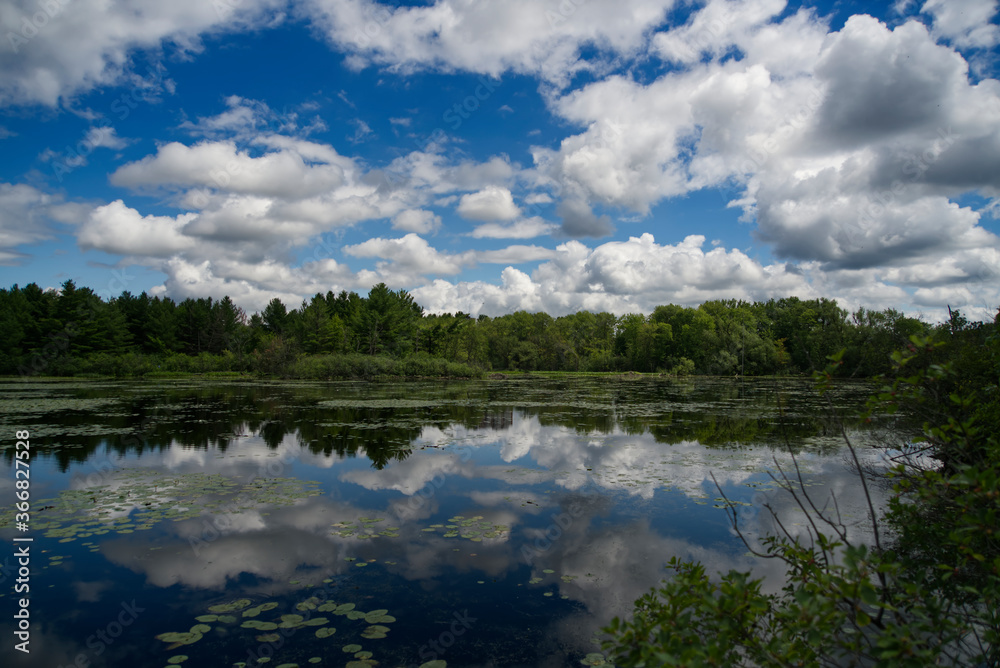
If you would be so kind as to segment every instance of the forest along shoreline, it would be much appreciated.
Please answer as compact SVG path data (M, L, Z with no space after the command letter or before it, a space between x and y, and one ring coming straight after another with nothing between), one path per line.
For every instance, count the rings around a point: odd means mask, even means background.
M229 297L182 300L126 292L105 299L91 289L66 280L59 290L43 290L35 283L0 290L0 330L8 333L0 342L0 376L115 377L168 377L191 374L327 379L524 377L524 372L585 372L626 374L742 376L803 375L825 365L827 357L845 350L837 377L870 378L891 371L891 354L915 336L958 337L971 346L984 343L993 323L971 322L956 309L945 323L931 324L890 309L846 311L831 299L802 300L794 297L757 302L714 300L694 307L659 305L649 314L582 311L560 316L522 311L494 317L461 313L429 314L404 290L393 291L380 282L364 297L352 292L317 294L291 311L276 297L262 311L249 314Z

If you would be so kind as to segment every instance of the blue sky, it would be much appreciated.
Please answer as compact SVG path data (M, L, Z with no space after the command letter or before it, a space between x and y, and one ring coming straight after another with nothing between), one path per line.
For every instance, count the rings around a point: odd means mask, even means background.
M649 312L656 304L791 296L836 298L846 307L891 307L936 320L951 306L983 319L1000 306L1000 243L997 220L1000 179L1000 94L996 0L800 3L777 0L588 0L376 3L365 0L192 0L158 1L10 0L0 9L0 283L56 287L69 278L111 297L125 289L180 298L228 295L252 312L277 295L291 307L318 291L365 290L378 281L409 290L427 310L496 314L522 309L560 314L582 309Z

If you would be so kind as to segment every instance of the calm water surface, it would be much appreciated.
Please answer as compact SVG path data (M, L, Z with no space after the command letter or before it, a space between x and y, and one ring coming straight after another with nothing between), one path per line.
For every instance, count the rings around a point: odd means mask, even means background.
M186 668L249 666L416 666L436 658L452 666L575 666L595 651L600 628L668 574L663 566L673 555L701 560L711 570L753 567L779 589L781 575L754 561L730 526L712 475L735 506L750 541L771 528L767 502L793 527L800 526L785 493L775 488L769 473L792 465L791 450L817 498L834 491L849 522L863 532L863 517L843 456L839 427L806 381L772 380L580 378L411 383L322 383L183 380L132 382L0 382L1 451L5 469L0 485L0 611L0 664L7 666L182 666ZM30 656L14 651L15 578L14 537L30 537ZM27 533L14 527L16 429L31 431L31 519ZM834 405L851 415L869 391L862 384L843 384L834 391Z

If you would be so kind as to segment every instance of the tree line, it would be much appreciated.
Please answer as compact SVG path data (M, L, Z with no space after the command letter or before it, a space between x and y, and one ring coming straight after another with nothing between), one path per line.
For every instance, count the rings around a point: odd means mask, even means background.
M827 356L846 348L841 375L867 378L890 370L890 353L914 335L929 335L937 331L977 331L990 325L969 322L956 310L946 324L934 326L891 309L846 311L833 300L790 297L759 302L712 300L695 307L659 305L648 315L582 311L560 317L524 311L493 317L460 313L426 314L406 290L391 290L382 282L363 296L349 291L318 293L291 311L276 297L262 311L249 314L229 297L173 299L127 292L106 299L68 279L59 290L43 290L35 283L0 290L0 373L26 375L75 375L86 373L125 375L178 371L220 371L312 376L365 375L358 370L392 373L405 360L409 375L476 375L492 371L574 371L733 375L799 374L823 365Z

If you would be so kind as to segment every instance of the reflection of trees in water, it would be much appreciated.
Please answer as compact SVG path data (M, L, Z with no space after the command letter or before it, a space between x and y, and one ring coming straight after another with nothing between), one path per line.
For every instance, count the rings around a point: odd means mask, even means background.
M316 455L367 456L379 470L393 460L404 460L425 428L447 429L459 425L471 430L502 431L511 428L516 413L537 418L542 425L569 428L581 433L649 433L659 442L697 441L710 447L751 443L780 448L812 437L836 435L839 431L807 383L776 379L741 381L706 379L676 381L606 377L542 379L536 377L499 382L416 383L307 385L275 382L240 384L121 385L62 389L52 383L52 391L63 398L99 398L118 395L120 401L105 413L68 410L44 416L45 428L68 435L43 441L75 447L49 449L63 471L73 462L83 462L102 445L118 456L162 451L175 444L197 448L215 447L224 452L240 437L257 436L271 449L277 449L290 435ZM833 399L845 416L852 416L868 391L862 384L842 384ZM332 398L360 406L329 407L319 403ZM98 423L105 434L74 434ZM862 426L847 420L850 428Z

